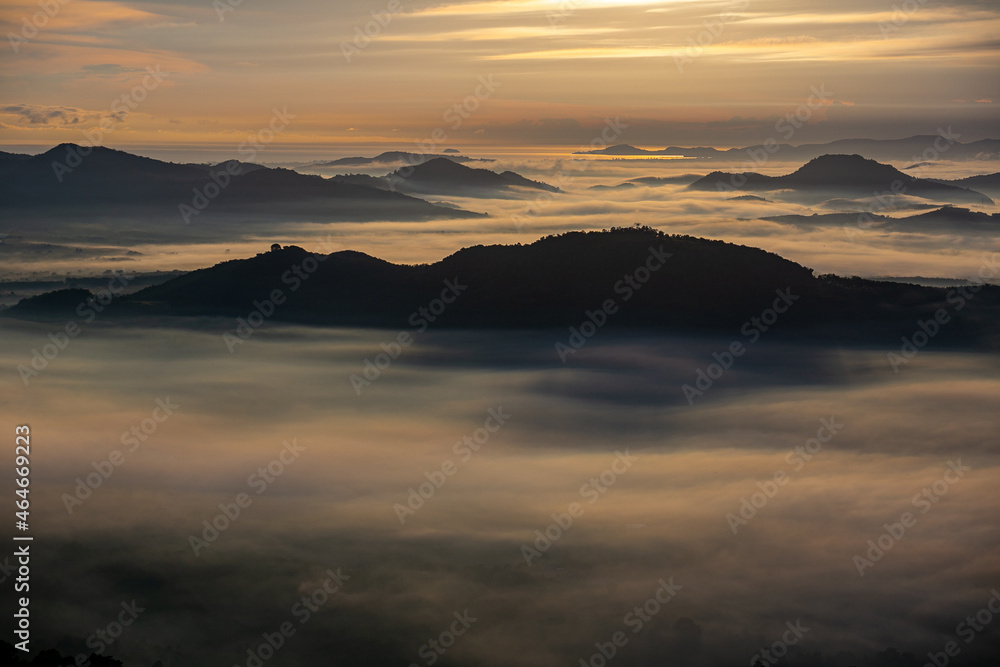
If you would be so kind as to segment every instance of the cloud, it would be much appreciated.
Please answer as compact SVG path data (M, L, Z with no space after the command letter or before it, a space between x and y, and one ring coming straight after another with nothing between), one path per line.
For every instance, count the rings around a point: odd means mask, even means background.
M85 65L80 68L85 74L104 77L111 77L122 74L141 72L145 71L142 68L130 67L118 64L110 63L103 64Z
M127 111L116 112L87 110L74 107L25 104L14 104L0 107L0 111L15 115L22 125L53 127L79 126L89 123L96 123L106 118L119 122L127 117Z

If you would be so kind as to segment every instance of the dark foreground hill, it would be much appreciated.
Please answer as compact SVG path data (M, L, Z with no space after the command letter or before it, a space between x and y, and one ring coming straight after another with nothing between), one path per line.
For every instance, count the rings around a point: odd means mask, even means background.
M397 265L352 251L317 256L293 245L199 270L117 300L107 311L111 316L142 319L166 316L204 316L245 317L256 311L283 322L410 329L424 322L443 327L493 328L514 327L565 327L577 325L612 299L608 327L715 331L738 336L750 319L777 305L788 312L778 316L780 331L808 338L898 341L897 335L910 335L940 308L951 317L940 339L990 345L1000 319L1000 288L987 287L962 297L964 307L956 308L959 297L939 288L815 275L811 270L760 249L692 237L667 235L644 227L546 237L529 245L473 246L430 265ZM86 291L28 298L4 313L6 317L32 318L72 318L69 306L86 298ZM444 294L446 298L431 310L422 312Z
M146 221L166 217L189 222L224 215L299 217L327 221L385 219L416 220L439 218L474 217L478 214L433 205L419 199L362 184L346 183L288 170L230 161L216 165L175 164L106 148L63 144L37 156L0 156L0 220L62 215L77 218L117 216Z

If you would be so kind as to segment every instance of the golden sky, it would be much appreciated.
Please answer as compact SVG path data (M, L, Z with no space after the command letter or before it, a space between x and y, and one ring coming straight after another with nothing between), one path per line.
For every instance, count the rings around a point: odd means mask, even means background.
M237 144L270 124L276 108L295 116L274 140L286 144L380 144L397 147L431 137L437 128L459 145L578 145L590 143L608 118L619 118L630 126L621 141L638 145L747 145L773 137L775 121L805 104L813 88L829 90L832 98L811 113L791 144L860 136L896 137L935 132L938 126L953 126L965 141L996 135L1000 82L1000 4L986 0L957 2L856 0L834 3L793 0L623 0L483 0L467 2L412 0L284 0L187 0L132 2L108 0L1 0L0 23L5 42L0 59L0 145L9 147L83 141L82 131L104 125L103 144L118 147L178 143ZM148 68L165 74L151 79Z

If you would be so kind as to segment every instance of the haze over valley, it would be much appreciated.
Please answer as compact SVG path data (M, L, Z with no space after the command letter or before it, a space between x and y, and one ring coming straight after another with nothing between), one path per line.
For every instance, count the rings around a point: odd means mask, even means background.
M802 0L578 0L246 1L16 0L0 10L0 331L0 405L11 464L0 485L10 512L8 550L0 555L5 665L123 667L433 667L994 667L1000 663L1000 452L997 447L1000 353L1000 133L997 122L1000 8L988 1L824 4Z

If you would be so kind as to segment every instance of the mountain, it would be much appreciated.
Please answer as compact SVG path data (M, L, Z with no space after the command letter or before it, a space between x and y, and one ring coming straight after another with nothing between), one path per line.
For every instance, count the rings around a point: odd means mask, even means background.
M808 160L830 153L860 154L876 160L920 162L928 149L934 150L942 159L954 161L973 160L1000 160L1000 140L987 139L965 143L957 141L959 137L942 130L940 135L921 135L894 140L848 139L818 144L805 144L797 146L789 144L756 145L741 148L719 149L708 147L680 147L674 146L654 150L638 148L630 145L617 145L595 151L581 151L574 154L583 155L630 156L680 156L714 160L746 161L748 158L756 162L758 156L764 155L773 160L789 161ZM935 147L941 145L943 137L947 148L942 151Z
M975 190L994 196L1000 196L1000 172L997 173L987 174L952 180L936 179L929 179L937 182Z
M422 319L436 327L493 328L578 326L611 299L615 302L607 321L609 328L707 330L736 334L749 319L778 303L791 304L777 326L784 335L832 338L839 340L877 340L886 346L914 329L918 320L946 306L946 291L903 284L813 275L811 270L760 249L635 227L601 232L575 232L543 238L529 245L468 247L430 265L396 265L352 250L317 256L293 245L195 271L114 301L106 316L142 321L167 316L214 316L246 318L268 299L280 288L281 303L272 307L274 320L339 326L418 327ZM1000 288L985 288L965 306L941 337L972 343L993 338L1000 318ZM45 312L57 319L73 315L66 307L86 297L85 291L26 299L3 313L5 317L38 318ZM444 295L453 301L432 317L419 310Z
M804 227L842 227L853 235L869 229L900 231L951 233L968 233L983 232L993 234L1000 232L1000 214L991 214L953 206L947 206L919 214L897 217L865 212L842 212L825 214L768 216L760 219Z
M371 158L363 157L348 157L326 162L316 163L308 166L315 168L332 168L348 166L386 166L399 164L410 165L421 164L433 159L444 158L460 163L471 162L490 162L494 160L473 158L457 155L455 149L446 149L442 155L416 153L399 151L388 151Z
M683 174L683 175L668 177L642 177L634 178L614 186L600 185L591 186L587 189L596 190L631 189L640 186L647 186L656 187L664 185L688 185L704 177L699 174Z
M989 214L960 207L947 206L939 209L901 218L890 218L891 222L882 226L895 230L922 231L942 230L959 232L982 231L996 233L1000 232L1000 213Z
M506 197L517 196L525 190L537 190L555 193L562 192L559 188L540 182L531 180L511 171L498 173L485 169L477 169L458 164L447 158L436 158L418 165L400 169L383 178L394 191L416 194L427 194L478 197Z
M24 159L0 158L0 220L59 215L75 218L118 216L138 221L167 217L180 220L186 206L189 220L231 215L306 217L317 220L417 219L473 217L477 214L435 206L419 199L358 184L347 184L285 169L273 169L232 160L214 166L170 163L103 147L87 148L65 143L39 155Z
M787 190L802 199L814 201L840 197L855 197L888 196L897 194L956 203L993 204L993 200L979 192L945 183L912 177L891 166L856 155L824 155L810 161L791 174L780 176L769 176L751 172L736 174L718 171L712 173L687 186L692 190L707 190L730 191L736 190L763 191Z
M730 197L725 201L755 201L771 203L768 199L754 195L739 195L741 196Z

